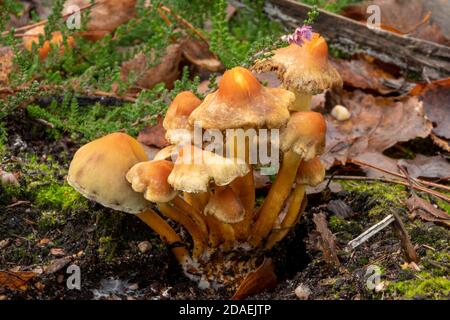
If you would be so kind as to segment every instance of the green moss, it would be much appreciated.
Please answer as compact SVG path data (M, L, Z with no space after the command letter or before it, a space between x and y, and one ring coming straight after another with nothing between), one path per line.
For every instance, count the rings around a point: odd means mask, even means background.
M401 185L391 184L379 182L359 181L338 181L346 191L367 194L376 200L375 205L368 212L369 216L377 216L381 214L385 214L394 207L400 207L407 198L408 194L405 186Z
M35 203L39 206L46 207L50 207L56 209L81 209L87 207L87 200L71 187L66 183L62 185L56 184L52 184L41 188L36 192L36 196Z
M47 211L42 211L38 223L39 227L43 229L50 229L58 225L64 224L66 222L65 217L66 216L59 211L55 210L45 210Z
M97 250L99 255L107 260L111 260L113 259L115 250L116 250L117 244L113 239L111 236L104 236L99 238L99 246Z
M350 240L354 238L354 237L362 232L362 228L357 222L350 220L348 221L338 216L334 215L330 217L329 222L329 226L330 230L334 233L340 233L339 237L345 240Z
M390 282L388 286L387 291L400 297L404 299L420 298L437 299L448 299L450 292L450 280L445 277L433 277L429 274L425 272L421 272L418 274L418 278L413 279L404 281Z

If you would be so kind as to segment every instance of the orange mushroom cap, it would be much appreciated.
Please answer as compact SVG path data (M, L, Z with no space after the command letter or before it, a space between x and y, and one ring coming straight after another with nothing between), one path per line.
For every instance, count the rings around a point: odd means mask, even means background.
M193 111L189 118L190 125L193 125L195 121L201 122L201 127L207 129L217 129L221 130L237 128L278 128L285 124L289 117L288 107L294 102L295 96L290 92L286 90L277 88L267 88L261 85L252 73L246 69L239 66L225 72L221 80L217 91L208 95L200 106Z
M173 168L173 163L165 160L154 160L152 161L142 162L135 165L126 173L126 178L132 185L133 191L144 193L144 196L148 201L156 203L163 203L171 201L176 196L176 192L168 182L167 179Z
M125 178L127 171L136 164L148 160L145 152L137 140L123 133L113 133L93 141L81 147L75 154L70 166L67 179L68 183L85 197L101 204L106 207L134 214L140 213L151 204L140 194L135 192Z
M316 156L316 157L308 161L302 161L298 168L296 182L300 184L308 185L312 186L316 186L324 180L325 176L325 168L321 162L320 157Z
M338 72L328 61L328 47L325 39L315 32L311 40L306 40L302 46L293 43L286 47L275 50L273 56L269 58L257 61L253 67L256 72L264 72L275 71L285 87L291 90L293 89L306 94L317 94L322 92L329 88L336 86L342 86L342 80Z
M221 221L227 223L237 223L243 221L245 214L245 210L241 201L232 189L231 187L227 187L223 188L218 188L213 194L205 208L205 214L209 214L214 216Z
M305 162L312 159L323 152L325 147L326 123L324 117L320 113L308 111L309 112L296 112L292 114L285 128L281 129L280 142L281 150L284 152L291 150L302 157Z

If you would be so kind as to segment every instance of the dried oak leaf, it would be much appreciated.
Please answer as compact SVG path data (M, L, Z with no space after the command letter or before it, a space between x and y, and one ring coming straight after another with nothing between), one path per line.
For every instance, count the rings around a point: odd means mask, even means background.
M442 12L448 12L450 9L450 4L448 1L432 0L426 1L420 0L374 0L352 5L344 8L340 13L349 18L366 23L368 16L372 14L367 12L368 5L377 5L381 10L381 28L385 30L399 34L422 39L438 43L445 45L449 45L450 41L448 37L450 25L448 19L442 18Z
M426 116L434 123L433 133L440 137L450 139L450 77L445 79L438 80L427 84L418 84L416 87L412 89L411 94L419 96L423 103Z
M240 300L244 299L249 296L256 294L275 287L277 283L277 278L275 274L272 259L266 258L261 265L255 271L249 272L239 286L237 290L231 299L232 300Z
M184 57L191 63L201 69L207 70L211 72L216 72L221 71L225 68L219 59L210 51L208 45L201 41L191 37L189 37L181 42L181 49Z
M419 137L427 137L432 129L432 124L424 115L423 105L417 97L387 98L371 96L358 90L354 92L345 92L340 95L336 104L344 105L351 112L351 118L346 121L337 121L329 114L325 116L327 121L327 142L325 154L321 157L324 164L328 169L336 162L345 163L347 159L369 152L380 153L399 142L406 141Z
M136 13L136 6L137 0L110 0L106 1L98 1L94 6L90 8L89 20L86 27L87 32L86 37L94 40L98 40L111 33L120 26L135 17ZM90 4L92 0L67 0L64 4L63 14L70 13L74 10L69 11L70 8L74 6L82 7Z
M323 213L319 213L313 215L313 221L316 227L316 231L318 236L318 240L317 244L318 248L322 251L324 260L328 263L336 266L340 266L340 262L337 254L336 239L335 237L329 229L326 217Z
M152 147L156 147L161 149L171 144L165 139L165 135L166 131L163 126L163 118L160 116L158 116L156 125L146 126L139 134L137 140L141 143L147 146Z
M151 89L156 85L163 82L167 88L172 89L174 83L178 78L180 74L180 65L182 58L182 53L181 44L176 43L170 45L166 48L165 55L157 59L153 51L147 55L143 53L138 53L135 57L128 61L123 63L121 67L121 78L124 82L130 77L135 77L136 79L134 85L139 88Z
M398 91L401 89L405 82L402 78L397 79L397 78L374 63L373 58L365 55L359 55L354 59L350 60L336 59L332 59L331 62L339 72L345 85L350 87L357 88L364 90L372 90L383 94L387 94Z
M0 287L6 288L14 290L26 290L27 288L27 282L37 275L37 274L33 272L13 271L0 271Z
M405 202L413 217L419 216L422 220L432 222L450 227L450 215L447 213L435 207L430 203L421 198L415 194L414 194Z

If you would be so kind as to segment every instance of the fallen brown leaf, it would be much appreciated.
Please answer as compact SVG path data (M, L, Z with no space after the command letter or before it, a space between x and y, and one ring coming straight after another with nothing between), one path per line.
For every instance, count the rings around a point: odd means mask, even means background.
M344 163L350 158L355 158L359 155L369 152L380 153L399 142L407 141L419 137L427 137L433 128L431 122L425 118L422 102L416 97L388 98L376 97L357 90L353 92L345 92L338 96L331 96L330 101L333 105L339 104L344 106L351 112L351 118L346 121L337 121L330 114L326 115L327 125L327 142L325 154L321 158L325 166L329 168L337 162Z
M211 72L216 72L220 71L224 69L224 67L220 60L210 51L207 44L194 38L190 37L182 41L182 47L181 45L183 55L189 62L201 69L207 70Z
M71 262L71 257L63 257L65 258L56 259L50 262L50 263L45 269L45 273L47 274L51 274L59 271L66 266Z
M13 271L0 271L0 288L2 287L14 290L26 290L27 288L27 282L37 275L33 272Z
M427 116L434 124L433 133L440 137L450 139L450 78L438 80L427 84L419 84L414 88L412 89L411 94L419 96L423 103L425 112Z
M121 78L123 81L127 80L131 76L136 78L134 85L140 88L150 89L160 83L164 83L167 88L172 89L174 83L178 78L180 74L180 65L182 58L182 49L181 44L177 43L168 46L166 49L165 55L157 59L153 51L146 56L144 53L138 53L135 57L128 61L123 63L121 67Z
M160 116L158 116L156 125L146 126L139 134L137 140L141 143L147 146L152 147L156 147L161 149L171 144L165 139L165 135L166 131L163 126L163 118Z
M275 287L277 283L277 278L274 271L274 267L271 258L265 258L262 264L255 271L249 272L239 286L237 290L231 299L232 300L241 300L245 298Z
M336 266L340 266L340 262L337 253L337 248L335 242L336 238L329 229L325 214L319 213L313 215L313 221L316 227L316 231L318 236L317 242L318 248L322 251L324 260L328 263Z
M136 13L136 4L137 0L111 0L107 1L97 1L98 3L90 9L89 20L86 27L88 39L90 35L92 40L96 40L100 39L105 35L113 32L116 28L134 18ZM67 0L64 4L63 14L69 13L68 9L72 6L82 7L91 3L91 0ZM98 33L91 33L96 32Z
M415 194L413 194L405 203L410 211L413 218L417 216L423 220L426 221L432 222L450 227L450 215L447 213L433 206L430 202L426 201L420 197Z
M65 253L64 249L60 248L51 248L50 250L50 254L56 256L64 256L65 254Z
M370 5L376 5L380 7L381 11L381 28L385 30L399 34L422 39L446 45L449 45L450 41L445 35L448 34L449 21L439 17L441 12L448 12L450 9L450 4L448 1L432 0L425 1L419 0L376 0L374 1L368 1L348 6L342 10L341 14L345 16L362 22L366 22L369 15L366 8Z
M384 94L388 94L400 90L405 83L404 79L400 78L398 79L374 63L374 59L365 55L360 55L351 60L335 59L330 60L338 71L345 85L350 87L357 88L364 90L372 90Z

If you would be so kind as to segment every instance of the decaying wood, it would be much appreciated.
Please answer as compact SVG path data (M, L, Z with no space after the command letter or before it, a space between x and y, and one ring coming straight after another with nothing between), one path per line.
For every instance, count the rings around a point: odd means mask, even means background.
M444 78L450 76L450 47L443 46L429 41L399 35L388 31L371 29L364 24L320 9L320 14L313 27L335 46L345 52L358 53L367 53L385 62L392 63L406 70L411 70L420 73L424 78L431 79ZM290 0L266 0L265 10L271 18L279 20L288 28L292 30L302 24L312 7Z

